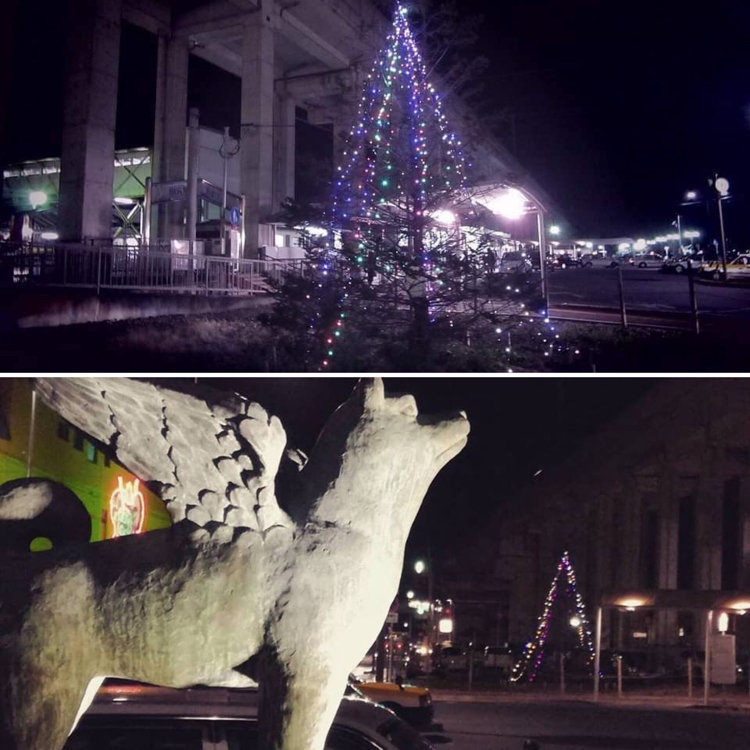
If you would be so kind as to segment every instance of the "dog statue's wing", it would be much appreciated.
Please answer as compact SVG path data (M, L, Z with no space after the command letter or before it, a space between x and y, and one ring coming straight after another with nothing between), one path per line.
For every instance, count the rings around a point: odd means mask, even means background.
M119 461L143 480L160 483L159 491L173 521L189 520L202 527L221 525L224 538L232 528L248 528L263 531L270 526L292 524L276 503L274 481L286 444L286 435L278 418L269 416L263 408L238 396L231 396L196 387L189 393L176 391L146 382L122 378L40 378L35 381L35 390L49 406L81 430L112 448Z

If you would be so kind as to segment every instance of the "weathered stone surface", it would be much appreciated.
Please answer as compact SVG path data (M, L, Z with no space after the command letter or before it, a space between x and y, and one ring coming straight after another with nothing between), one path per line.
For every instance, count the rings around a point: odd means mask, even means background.
M258 407L230 396L218 398L178 394L138 382L115 379L40 380L39 393L67 419L101 440L112 441L119 457L131 469L138 465L141 479L174 485L174 499L166 506L175 520L188 519L168 529L74 548L67 554L29 554L17 565L0 565L0 747L4 750L60 750L88 691L105 675L119 675L170 686L241 681L232 671L259 652L261 702L260 747L264 750L321 750L350 672L377 635L398 586L407 535L431 480L467 441L468 423L463 414L436 423L417 416L413 399L386 399L381 381L360 384L348 401L330 418L299 478L297 495L284 504L295 505L295 524L276 502L274 479L285 446L281 424ZM213 461L226 455L216 436L232 433L237 423L236 440L250 444L260 463L251 480L256 494L230 485ZM254 515L260 532L246 528Z

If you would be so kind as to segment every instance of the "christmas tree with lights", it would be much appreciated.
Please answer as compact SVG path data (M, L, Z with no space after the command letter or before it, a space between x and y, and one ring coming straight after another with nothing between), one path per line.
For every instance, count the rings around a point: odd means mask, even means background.
M355 123L351 129L343 164L338 166L334 185L329 251L320 260L322 297L330 278L341 282L339 314L332 320L320 321L324 336L323 370L332 368L338 344L352 326L352 315L367 314L380 330L408 330L414 350L424 346L428 328L446 324L445 315L465 294L468 281L482 275L483 239L478 237L473 248L467 248L458 228L464 197L466 161L460 139L450 130L439 95L430 81L410 24L407 6L396 4L392 28L365 81ZM337 274L336 264L347 267L343 279Z
M315 369L319 371L420 371L443 370L510 371L530 369L568 351L549 319L537 319L532 312L539 287L531 274L499 279L494 271L499 241L482 226L482 216L467 185L466 172L470 165L461 140L449 127L442 99L431 82L417 43L407 6L397 3L390 31L364 82L355 119L333 184L327 240L309 246L304 274L286 275L269 324L276 327L275 345L287 340L288 359L300 363L292 369Z
M577 587L575 572L566 550L562 556L546 597L542 613L538 620L535 637L527 643L519 660L513 668L510 678L510 682L517 682L524 678L531 682L535 680L543 660L545 645L550 631L553 609L560 596L565 596L567 603L567 616L570 616L570 624L575 630L580 647L589 651L589 658L593 660L594 652L591 632L582 598Z

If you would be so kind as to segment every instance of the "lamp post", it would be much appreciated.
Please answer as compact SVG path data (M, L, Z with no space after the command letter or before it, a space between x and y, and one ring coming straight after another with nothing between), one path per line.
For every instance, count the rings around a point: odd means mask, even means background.
M434 613L433 590L433 578L432 565L427 563L421 559L417 559L414 564L414 571L419 575L427 572L428 596L429 607L428 612L428 648L433 648L433 631Z
M527 202L531 203L534 211L537 215L537 228L539 247L541 289L545 307L545 315L549 315L549 294L546 261L546 222L547 210L544 204L532 193L525 187L509 181L492 186L490 192L500 189L505 190L503 194L480 200L491 212L512 220L516 220L528 213L525 204ZM549 229L552 234L560 233L559 227L555 226Z
M709 180L709 184L712 184L717 194L717 199L720 227L722 262L722 271L723 277L726 281L727 274L726 240L723 213L722 200L728 196L729 188L729 183L727 179L717 175L714 176L713 180Z
M219 153L223 160L223 186L221 215L220 232L220 240L222 256L226 256L226 221L228 177L228 161L239 152L240 145L238 141L231 138L229 134L229 127L225 125L222 143L219 148Z

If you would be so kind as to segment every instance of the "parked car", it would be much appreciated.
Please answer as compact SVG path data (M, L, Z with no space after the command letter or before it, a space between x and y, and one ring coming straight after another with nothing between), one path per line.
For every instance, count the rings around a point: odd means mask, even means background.
M552 267L556 269L563 269L576 267L581 265L579 260L568 254L560 254L552 257Z
M64 750L121 750L126 747L141 750L215 750L218 746L230 750L254 750L257 746L257 722L258 692L253 689L202 688L179 690L130 683L105 685L65 745ZM349 697L342 700L326 742L326 750L434 750L432 744L390 710L363 698Z
M686 273L691 267L693 271L698 271L701 267L701 260L700 256L678 256L665 259L661 268L662 272L679 274Z
M457 646L448 646L442 648L434 655L435 671L441 672L462 671L468 669L468 655L463 649Z
M741 254L726 264L726 270L727 278L750 278L750 254ZM722 269L721 261L712 261L701 266L701 274L712 278L717 279L721 277Z
M635 256L634 263L638 268L661 268L664 262L664 256L658 253L653 252L649 252L641 255Z
M484 650L483 668L496 670L503 674L509 674L513 667L516 661L516 656L513 651L509 646L487 646Z
M618 261L612 257L599 255L590 253L586 253L581 256L579 262L579 266L586 268L614 268L618 266Z
M386 682L364 682L350 674L349 685L349 691L355 694L359 694L390 709L400 717L414 726L427 726L431 724L434 716L434 707L430 691L426 688L404 683L398 680L394 683Z
M502 253L496 266L496 271L503 274L514 273L525 273L532 270L532 264L528 257L523 253L518 251L507 251Z

